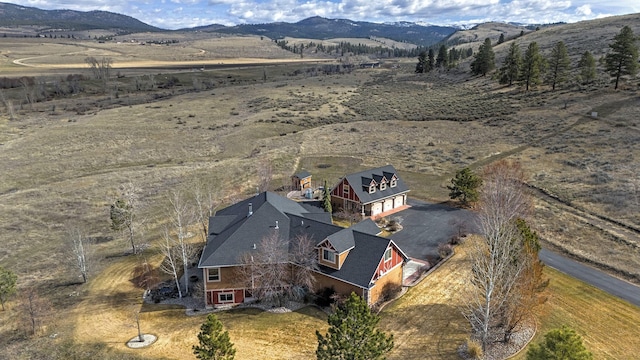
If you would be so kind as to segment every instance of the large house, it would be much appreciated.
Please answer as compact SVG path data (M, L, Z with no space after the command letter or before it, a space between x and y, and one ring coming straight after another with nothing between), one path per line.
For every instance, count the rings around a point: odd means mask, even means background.
M404 263L409 259L391 239L378 236L380 230L370 218L346 229L332 224L331 215L317 207L294 201L271 192L264 192L218 211L209 221L209 235L198 266L203 270L205 303L209 307L240 303L251 300L253 290L240 280L241 259L257 254L261 240L275 232L284 240L290 243L304 237L311 239L317 250L318 270L314 271L316 289L333 288L337 293L346 294L353 292L361 296L371 305L380 301L385 284L402 285ZM283 259L288 259L287 249L283 249Z
M407 193L410 191L393 166L388 165L378 168L364 171L344 176L331 191L331 201L333 209L342 209L353 212L360 213L363 217L368 216L374 217L382 213L407 205Z

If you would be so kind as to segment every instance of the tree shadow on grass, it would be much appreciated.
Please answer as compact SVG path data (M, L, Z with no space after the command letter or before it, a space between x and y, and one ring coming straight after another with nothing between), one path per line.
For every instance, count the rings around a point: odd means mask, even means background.
M470 331L467 320L463 317L460 307L446 304L431 304L427 305L414 305L409 308L404 308L399 311L394 311L394 306L381 313L382 318L379 326L384 330L394 334L396 345L390 357L395 358L446 359L458 359L457 349L468 338Z

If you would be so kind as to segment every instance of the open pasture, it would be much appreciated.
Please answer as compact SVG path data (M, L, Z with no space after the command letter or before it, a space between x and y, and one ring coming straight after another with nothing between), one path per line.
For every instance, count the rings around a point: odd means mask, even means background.
M27 104L20 88L4 91L14 108L0 107L0 264L18 273L20 286L36 286L58 311L42 334L25 349L13 310L0 314L0 344L24 358L53 349L104 352L108 358L163 357L177 358L188 352L201 318L186 318L179 309L166 309L142 315L151 329L163 332L157 347L141 354L126 350L117 332L135 334L126 310L143 292L131 286L129 269L137 260L125 254L129 247L119 234L109 230L109 206L119 194L118 186L132 181L141 188L142 215L147 222L139 240L153 247L166 220L167 193L175 189L190 189L197 181L213 186L224 203L255 193L258 165L269 162L274 171L271 189L283 188L292 173L306 168L318 186L325 178L330 184L348 172L389 163L395 165L412 190L410 196L437 201L447 201L449 180L457 170L467 165L475 169L500 158L517 159L523 163L531 183L558 196L567 208L541 198L531 222L548 244L633 278L640 267L637 234L624 235L616 228L591 221L586 215L594 214L640 228L637 173L639 149L637 83L630 82L617 92L605 82L550 91L543 89L528 93L515 88L506 88L489 79L469 79L461 70L420 76L413 73L414 61L405 61L399 68L359 70L325 76L315 64L296 64L155 74L158 84L175 83L173 87L151 87L133 91L134 76L111 80L105 92L96 80L82 80L87 92ZM114 55L114 64L155 62L214 61L217 47L235 47L242 58L250 58L254 47L269 46L274 56L260 61L293 61L299 59L281 54L271 40L257 38L234 42L233 38L184 40L172 45L101 44L89 41L71 44L39 41L8 44L2 51L1 74L37 73L43 76L53 76L47 65L81 64L87 54ZM431 287L452 296L457 285L451 275L436 274L382 313L399 342L393 358L410 358L427 347L434 358L452 358L467 329L464 321L449 298L429 292ZM587 290L571 292L552 286L549 315L542 319L541 330L566 322L575 326L595 353L604 358L626 358L628 349L615 350L605 337L614 329L631 343L637 327L623 319L637 319L637 309L598 294L595 310L614 311L605 325L595 312L590 322L579 322L575 317L581 305L574 305L585 293L598 293L550 272L563 288ZM324 326L322 314L313 311L283 315L278 322L268 314L233 312L221 315L246 359L254 358L263 345L276 358L280 347L297 359L312 356L315 341L311 330L299 343L286 336L293 332L288 320L303 322L310 330ZM81 285L68 265L66 226L79 226L96 241L96 259L89 284ZM414 320L417 308L433 314L443 311L438 324ZM95 321L111 314L114 320L110 332L92 332ZM275 330L276 340L265 338L250 327ZM463 271L455 265L464 262L462 250L449 270L455 275ZM18 59L43 68L29 68L12 63ZM180 353L163 354L175 341ZM404 315L412 327L400 327ZM442 333L424 326L444 326ZM146 254L157 263L153 249ZM211 79L212 88L201 85Z

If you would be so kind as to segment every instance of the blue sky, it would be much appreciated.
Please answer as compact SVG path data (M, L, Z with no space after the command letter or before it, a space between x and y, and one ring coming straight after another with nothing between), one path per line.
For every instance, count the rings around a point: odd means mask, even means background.
M103 0L25 0L12 2L16 4L44 9L68 9L84 11L103 10L129 15L151 25L167 29L173 29L213 24L232 25L246 23L263 23L279 21L294 22L313 16L377 22L406 21L442 25L455 25L472 24L489 21L532 23L573 22L608 16L640 12L640 0L595 0L591 1L553 0L111 0L107 2Z

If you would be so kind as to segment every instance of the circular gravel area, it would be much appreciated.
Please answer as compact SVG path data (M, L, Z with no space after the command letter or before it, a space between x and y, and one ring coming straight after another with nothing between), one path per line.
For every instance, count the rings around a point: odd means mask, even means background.
M139 341L139 337L137 336L129 340L126 344L129 348L134 348L134 349L146 347L154 343L157 339L158 338L154 335L150 334L144 334L142 335L143 341Z

